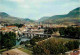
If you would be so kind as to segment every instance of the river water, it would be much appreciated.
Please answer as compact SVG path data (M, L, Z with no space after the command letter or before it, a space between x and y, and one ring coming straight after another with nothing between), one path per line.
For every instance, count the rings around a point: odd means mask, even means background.
M19 40L20 41L16 40L16 45L21 45L19 44L23 41L26 42L24 41L29 41L31 39L24 37L23 37Z

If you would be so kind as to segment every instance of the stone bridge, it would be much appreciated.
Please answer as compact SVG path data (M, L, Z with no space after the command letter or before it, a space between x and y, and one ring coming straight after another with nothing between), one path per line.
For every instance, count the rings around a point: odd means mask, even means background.
M47 34L41 33L34 33L28 32L24 32L23 34L25 37L32 38L35 36L44 37L51 37L51 34Z

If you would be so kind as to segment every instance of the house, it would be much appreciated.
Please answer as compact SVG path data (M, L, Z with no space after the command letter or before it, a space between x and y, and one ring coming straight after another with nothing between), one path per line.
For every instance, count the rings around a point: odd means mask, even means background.
M6 31L4 32L8 31L8 29L4 27L3 26L0 30L1 31Z
M6 28L16 30L18 30L18 27L14 26L6 26Z
M0 29L3 27L0 23Z

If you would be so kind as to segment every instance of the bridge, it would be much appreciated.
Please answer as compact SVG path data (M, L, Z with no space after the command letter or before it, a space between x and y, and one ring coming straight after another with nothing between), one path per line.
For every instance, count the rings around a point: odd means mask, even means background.
M50 34L38 33L26 32L23 33L23 34L25 37L32 38L35 36L44 37L51 37L51 34Z

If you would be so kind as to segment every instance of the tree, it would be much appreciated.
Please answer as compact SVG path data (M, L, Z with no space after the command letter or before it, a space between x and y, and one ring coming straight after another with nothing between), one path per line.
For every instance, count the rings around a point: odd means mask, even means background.
M3 35L1 31L0 34L0 50L2 45L1 44L1 39Z
M47 27L44 29L44 33L47 34L53 34L53 32L57 32L58 30L58 28L51 28Z
M39 45L35 45L33 48L33 53L36 55L50 55L50 51L43 46L45 45L40 44Z
M2 36L1 41L1 48L5 48L9 49L14 46L16 45L16 34L12 32L8 32L10 33L2 33L1 38Z
M80 27L69 27L65 28L61 28L60 27L59 32L62 37L72 38L76 39L80 39L80 33L79 35L80 31Z
M59 29L59 32L61 36L66 36L65 33L65 28L63 27Z
M70 41L64 45L69 49L67 50L71 50L79 48L79 41Z
M17 24L12 24L20 28L21 27L25 25L23 24L19 24L15 23Z
M30 40L30 44L33 45L37 44L34 42L37 42L43 39L44 38L38 37L40 36L36 36L34 37Z
M71 40L69 40L69 41L65 39L65 42L63 39L59 39L53 38L46 41L40 42L37 43L39 44L37 44L33 47L33 51L34 55L39 55L37 54L41 55L39 54L44 55L54 55L67 52L68 51L79 48L79 41Z

